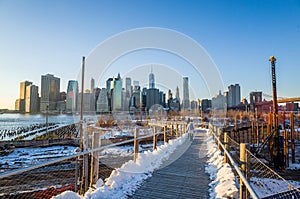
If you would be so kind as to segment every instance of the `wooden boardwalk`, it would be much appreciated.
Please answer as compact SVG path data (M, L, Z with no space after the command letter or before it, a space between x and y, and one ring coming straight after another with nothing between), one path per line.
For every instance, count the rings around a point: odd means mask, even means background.
M168 198L177 199L200 198L202 199L209 198L208 193L209 186L208 185L210 181L208 176L205 172L206 152L206 146L204 142L205 138L204 132L195 133L195 137L193 141L178 148L172 155L168 162L165 163L161 168L157 170L153 173L152 177L148 178L136 192L133 196L128 197L136 199L141 198L154 199L161 198L163 199Z

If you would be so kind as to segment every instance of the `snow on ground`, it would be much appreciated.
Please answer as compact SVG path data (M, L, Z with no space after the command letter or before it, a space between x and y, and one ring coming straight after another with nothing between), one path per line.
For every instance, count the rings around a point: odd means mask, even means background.
M210 192L210 198L238 198L238 190L236 182L236 179L232 170L229 164L228 163L224 163L224 158L214 142L213 138L210 136L207 140L208 153L207 154L208 158L207 165L205 169L205 170L210 176L210 180L212 180L213 181L209 184L210 188L209 190Z
M15 151L7 156L0 156L0 173L6 170L7 169L15 169L32 166L40 163L49 161L52 159L73 155L75 147L71 146L51 146L53 147L37 148L16 148Z
M97 188L94 190L90 189L83 197L74 192L65 192L60 195L52 198L59 199L76 199L81 198L96 199L106 198L104 199L115 198L126 198L126 195L132 194L140 185L143 181L152 175L153 171L159 167L179 145L183 144L187 138L186 134L181 137L175 140L169 140L169 144L159 146L156 151L151 151L149 150L139 154L137 161L135 162L131 160L124 164L119 168L115 170L111 173L110 177L105 180L104 184L100 178L96 186Z
M251 177L251 185L259 197L265 197L269 195L274 195L272 194L280 193L288 191L291 187L298 187L300 186L300 182L292 181L285 181L276 179L268 178L261 178Z

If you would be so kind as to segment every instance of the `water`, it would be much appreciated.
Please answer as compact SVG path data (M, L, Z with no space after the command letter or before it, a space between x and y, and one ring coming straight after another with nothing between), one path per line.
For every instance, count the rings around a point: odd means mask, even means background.
M46 115L40 114L0 114L0 131L6 129L4 130L9 130L14 129L18 127L27 127L34 124L45 124L46 122ZM48 118L48 123L52 123L64 125L76 123L80 121L80 117L77 113L77 115L63 114L60 114L56 115L49 115ZM96 121L99 119L99 115L84 115L84 119L88 120L89 121Z
M33 124L45 124L46 122L46 115L40 114L33 114L35 115L27 114L0 114L0 130L5 130L3 129L9 130L14 129L18 127L27 127ZM79 121L79 116L77 115L67 115L62 114L58 115L49 115L48 118L48 122L51 123L66 124L70 124L75 123Z

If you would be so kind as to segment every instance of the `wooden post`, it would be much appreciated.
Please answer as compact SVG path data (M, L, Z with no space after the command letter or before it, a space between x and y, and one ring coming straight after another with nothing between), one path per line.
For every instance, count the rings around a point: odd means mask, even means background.
M246 144L244 143L240 143L240 158L241 166L241 170L246 178L247 180L249 176L247 173L248 168L247 167L247 161ZM249 194L241 178L240 179L240 198L244 199L248 199L249 198Z
M93 152L92 155L91 164L90 185L90 186L95 185L98 179L99 167L99 152L97 151L98 152ZM94 132L93 134L92 149L99 148L100 142L100 133L98 132Z
M176 125L176 137L177 139L179 137L178 132L178 127L179 129L178 124L177 122Z
M164 126L164 144L168 143L167 142L167 132L166 129L167 131L167 126Z
M285 168L289 167L289 163L288 148L288 131L286 130L284 130L284 156Z
M135 128L134 131L134 162L136 162L137 157L138 159L139 145L139 141L137 139L139 136L139 128Z
M229 148L228 145L228 141L227 132L225 132L224 135L224 142L225 148L228 152ZM225 152L224 153L224 163L228 163L228 158Z
M262 123L261 128L261 139L262 137L261 142L264 143L264 136L265 138L264 133L264 123Z
M221 128L218 128L217 131L218 141L219 139L218 144L218 149L221 150L222 148L220 144L221 138Z
M153 150L156 150L157 148L157 142L156 131L156 127L154 127L153 130Z
M257 146L256 147L260 146L259 145L259 125L257 121L256 126L256 144Z
M295 163L295 132L294 119L294 115L292 111L290 114L290 121L291 137L291 145L292 159L292 163Z

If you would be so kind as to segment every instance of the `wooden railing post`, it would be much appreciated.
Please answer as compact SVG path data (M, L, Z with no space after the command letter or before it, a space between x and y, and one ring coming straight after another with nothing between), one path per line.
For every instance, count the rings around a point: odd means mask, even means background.
M228 144L228 139L227 135L228 137L227 132L225 132L224 135L224 142L225 148L228 152L229 149ZM224 163L228 163L228 158L225 152L224 153Z
M167 142L167 126L164 126L164 144L168 143Z
M241 166L241 170L246 178L247 180L249 176L247 172L248 168L247 167L247 158L246 147L246 143L240 143L240 158ZM248 199L249 197L249 193L246 188L246 187L243 182L241 178L240 179L240 198L244 199Z
M294 115L292 111L290 114L290 121L291 137L291 145L292 159L292 163L295 163L295 134L294 119Z
M221 136L221 128L218 128L217 131L217 136L219 141L218 142L218 148L221 152L222 148L220 144L221 140L221 138L220 140Z
M154 125L153 132L153 150L156 150L157 148L157 141L156 132L156 128Z
M92 153L91 161L91 165L90 182L90 186L95 185L98 179L99 167L99 152L97 151ZM100 144L100 133L98 132L93 132L93 138L92 145L92 149L97 148L99 148Z
M288 146L288 131L286 130L284 130L284 156L285 168L289 167L289 161Z
M134 162L136 162L137 157L138 159L138 155L139 149L138 151L139 147L139 141L137 139L139 136L139 128L135 128L134 131Z

